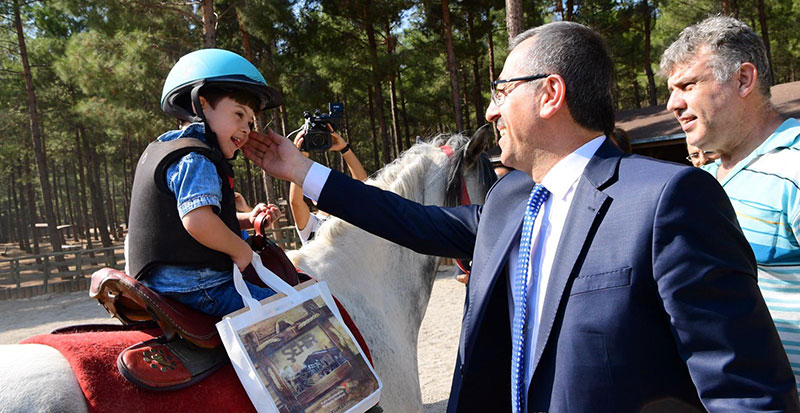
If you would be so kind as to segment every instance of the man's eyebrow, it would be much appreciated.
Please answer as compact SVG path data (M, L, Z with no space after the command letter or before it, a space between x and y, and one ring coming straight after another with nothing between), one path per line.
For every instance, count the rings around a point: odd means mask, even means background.
M690 75L682 74L684 75L680 75L677 79L673 80L668 80L668 87L670 90L675 87L680 87L688 83L694 79L694 76Z

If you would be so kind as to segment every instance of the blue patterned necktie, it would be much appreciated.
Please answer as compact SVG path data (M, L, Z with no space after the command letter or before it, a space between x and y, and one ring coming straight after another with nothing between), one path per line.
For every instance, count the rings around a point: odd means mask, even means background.
M512 329L512 349L511 382L512 412L517 413L522 412L522 393L524 386L524 372L523 368L525 364L525 342L527 318L528 270L530 261L534 222L541 206L547 199L550 193L546 188L537 184L532 190L527 205L523 221L516 274L512 286L514 310Z

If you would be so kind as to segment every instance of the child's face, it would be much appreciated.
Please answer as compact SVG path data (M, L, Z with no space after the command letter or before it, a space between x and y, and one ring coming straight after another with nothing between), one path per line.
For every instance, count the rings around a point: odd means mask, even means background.
M219 146L225 158L231 159L237 150L244 145L247 141L254 115L253 109L246 105L237 102L229 97L222 97L213 109L202 96L201 101L206 119L208 124L217 136Z

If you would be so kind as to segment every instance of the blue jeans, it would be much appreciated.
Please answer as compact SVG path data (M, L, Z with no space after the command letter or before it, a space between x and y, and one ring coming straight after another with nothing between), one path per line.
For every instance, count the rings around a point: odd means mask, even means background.
M182 293L171 293L163 294L173 299L198 311L217 317L221 317L240 309L244 307L244 303L241 297L234 287L233 279L220 285L192 292ZM270 288L262 288L245 281L254 299L259 300L269 297L276 293Z

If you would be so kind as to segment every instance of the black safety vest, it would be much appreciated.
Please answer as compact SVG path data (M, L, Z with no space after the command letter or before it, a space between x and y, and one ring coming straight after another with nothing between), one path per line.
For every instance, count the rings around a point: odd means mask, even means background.
M186 154L196 152L208 157L215 165L222 182L222 208L218 216L237 236L241 233L236 213L233 186L233 171L231 166L218 149L214 150L200 140L193 138L180 138L165 142L155 141L150 143L140 158L136 168L132 191L128 238L129 264L130 275L139 278L146 277L153 266L157 264L230 270L233 262L227 254L210 249L197 242L184 228L176 206L176 197L167 186L166 179L167 168Z

